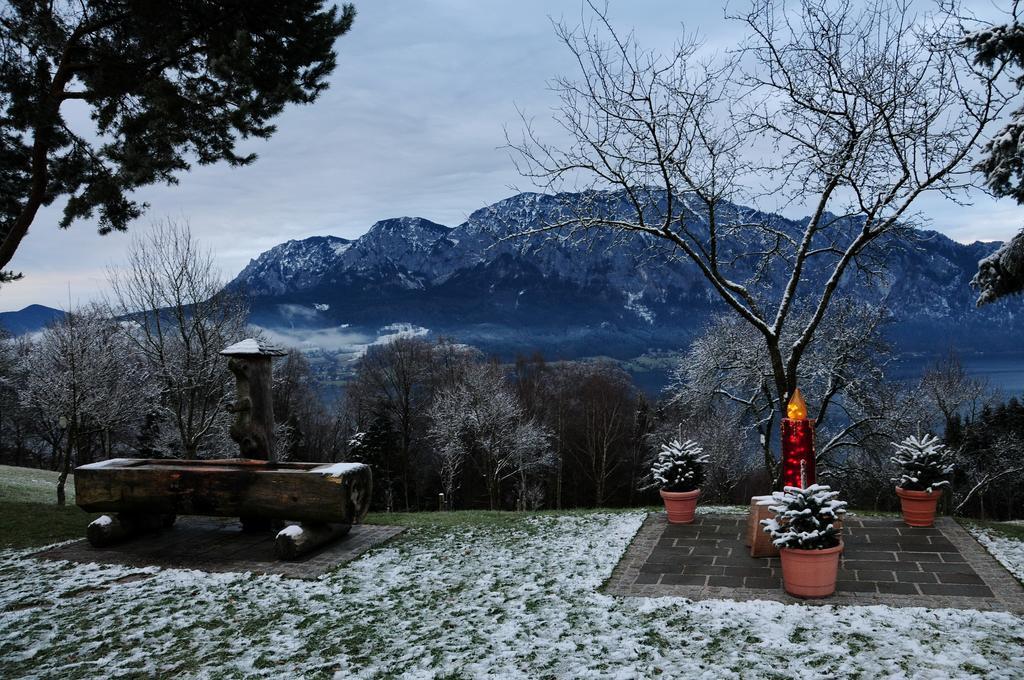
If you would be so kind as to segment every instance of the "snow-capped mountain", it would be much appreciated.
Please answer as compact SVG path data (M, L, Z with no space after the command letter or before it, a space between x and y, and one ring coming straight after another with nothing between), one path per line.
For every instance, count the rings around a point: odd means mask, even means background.
M676 257L661 243L642 236L626 239L603 230L574 236L565 231L515 236L570 217L574 207L586 201L588 211L612 217L628 210L621 192L596 192L585 194L545 195L525 192L478 210L454 228L411 217L383 220L354 242L328 235L284 243L256 257L233 282L253 294L253 321L268 328L319 329L337 327L373 329L402 321L509 355L543 350L548 355L568 358L600 354L628 357L653 349L679 349L721 305L695 266ZM959 244L936 232L918 232L916 239L879 242L875 254L888 265L883 276L860 280L853 274L842 285L848 294L890 306L895 316L890 333L901 349L920 351L1014 349L1024 323L1019 301L977 309L968 283L979 261L999 244ZM757 250L759 236L753 234L734 248L733 278L747 280L753 264L743 251ZM785 270L765 271L758 287L768 295L781 288ZM798 232L803 222L757 214L759 220L771 218L781 231ZM688 210L687 226L697 234L704 228L699 207ZM739 206L725 206L739 221L753 211ZM811 282L825 273L812 268L806 275Z
M244 282L249 294L257 297L280 295L318 285L330 271L336 267L338 259L353 245L353 241L333 236L316 236L301 240L291 240L276 246L251 262L236 278L235 282Z

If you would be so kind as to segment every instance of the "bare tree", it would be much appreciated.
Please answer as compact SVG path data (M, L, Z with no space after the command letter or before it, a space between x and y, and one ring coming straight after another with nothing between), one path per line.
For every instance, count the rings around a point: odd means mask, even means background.
M568 448L579 463L579 469L592 486L594 504L601 507L625 483L629 483L634 476L632 470L620 475L623 464L633 460L633 438L637 408L637 394L631 378L625 371L608 361L594 361L565 366L562 370L568 373L566 385L571 386L572 397L567 409L568 426L567 440Z
M962 417L972 420L978 416L983 406L990 403L995 399L996 391L989 385L987 379L971 377L962 365L958 355L951 351L947 355L936 361L925 370L919 384L919 393L927 409L942 416L944 429L944 438L948 440L952 436L955 425Z
M434 457L437 462L442 491L445 496L446 505L450 509L454 507L456 493L459 489L460 483L468 453L463 430L463 425L465 397L464 390L453 384L438 395L429 410L430 426L428 434L434 445Z
M431 410L431 437L437 443L442 467L442 478L449 487L445 493L454 493L454 481L460 473L463 462L470 459L482 477L487 491L490 509L500 509L502 483L511 478L517 481L517 509L525 509L530 475L549 467L553 461L550 451L549 433L527 417L515 393L494 364L477 363L467 367L462 380L439 393Z
M562 216L532 233L562 230L561 238L606 229L624 239L638 238L696 266L717 296L755 334L770 367L768 389L778 410L803 378L803 363L839 289L862 277L879 275L879 248L891 238L908 236L918 219L912 207L923 194L934 193L955 199L970 186L969 158L1008 100L999 87L1001 68L973 65L954 12L915 15L908 3L880 0L863 5L829 0L754 0L748 11L733 18L746 28L747 39L725 59L704 58L696 38L683 38L673 53L663 56L640 49L632 35L619 35L600 8L577 29L558 23L556 31L579 65L578 76L554 81L562 102L555 119L568 134L568 144L557 146L542 142L525 116L523 141L510 141L521 172L546 189L583 188L593 200L565 204ZM610 214L600 209L599 189L618 189L626 205ZM810 217L795 224L778 219L776 210L806 208ZM753 278L735 278L753 269Z
M62 506L65 501L65 483L75 459L81 460L86 439L91 435L99 435L105 453L109 456L109 435L112 429L139 424L154 391L146 367L127 342L118 325L93 307L68 313L46 329L23 358L25 382L21 390L21 400L41 421L51 424L47 429L64 431L66 446L61 452L57 502Z
M191 460L207 449L219 454L220 447L227 446L225 405L230 398L233 381L220 351L245 336L248 310L242 295L225 289L211 253L200 246L187 224L168 221L153 224L152 230L132 241L126 267L109 271L111 294L107 304L111 314L126 320L126 335L146 360L161 387L160 407L174 434L173 446Z
M314 375L309 362L301 351L293 348L284 359L275 362L273 369L274 415L279 427L286 431L286 437L278 440L277 448L282 460L315 461L336 462L343 451L343 439L338 420L328 411L316 389Z
M735 501L734 494L758 462L755 448L747 435L749 423L744 420L746 414L744 406L727 400L713 398L686 403L667 401L662 404L661 419L645 439L643 474L637 481L641 489L655 488L650 468L663 444L674 439L681 441L692 440L699 444L709 459L704 470L704 480L701 486L701 497L710 502L730 503Z
M888 313L883 309L841 299L834 302L832 312L819 327L801 362L801 389L814 409L811 414L817 422L819 436L818 459L826 463L837 454L863 445L867 439L888 428L890 416L878 408L888 389L885 378L885 356L890 352L880 333ZM738 406L743 414L739 421L758 437L765 469L773 480L777 475L777 458L773 449L780 411L784 408L774 387L771 357L756 330L734 315L721 315L711 321L706 329L692 344L672 373L668 392L671 400L694 412L701 412L704 404L724 401ZM784 345L798 341L796 334L814 310L796 309L793 314L794 323L779 340Z
M998 482L1004 492L1010 494L1021 486L1024 469L1024 437L1016 433L1004 433L997 436L989 447L982 451L976 451L969 459L962 456L959 467L966 478L967 483L956 497L957 504L953 512L960 514L977 501L979 514L984 518L986 510L984 493Z
M426 430L427 410L432 400L432 365L434 350L430 342L420 338L399 337L383 345L372 345L358 362L355 377L347 388L346 410L354 421L369 421L377 417L386 417L389 426L397 436L397 451L388 451L386 465L397 478L404 510L410 510L416 497L417 482L416 467L423 454L422 446ZM359 423L358 428L362 430L366 426Z
M563 490L566 468L567 444L567 410L573 389L568 383L569 372L559 365L548 364L539 352L528 358L518 357L515 364L515 385L520 402L531 417L545 425L551 433L551 440L554 476L552 493L555 509L561 509L563 502ZM531 495L536 495L536 489L531 489Z

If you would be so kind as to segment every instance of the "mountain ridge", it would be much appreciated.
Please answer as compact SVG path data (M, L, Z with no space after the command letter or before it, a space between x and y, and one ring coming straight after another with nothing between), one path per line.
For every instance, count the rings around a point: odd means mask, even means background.
M607 230L580 239L542 233L509 240L508 235L540 228L554 220L564 219L574 202L586 201L588 209L613 216L629 209L621 192L591 192L584 194L517 194L472 212L463 223L451 228L422 218L395 218L378 222L336 257L312 241L292 248L316 260L287 286L279 286L270 271L303 269L271 250L254 259L232 283L254 292L253 321L269 329L361 327L368 331L397 322L411 323L502 354L544 352L563 358L600 354L627 357L652 349L681 349L711 314L724 309L697 268L658 240L641 236L625 240ZM855 273L845 277L840 292L893 309L896 343L901 351L942 351L954 346L970 351L1008 346L1011 334L1024 326L1018 305L975 309L969 282L978 261L998 247L999 242L960 244L937 231L921 230L910 240L887 238L876 244L874 256L887 265L886 275L864 282ZM781 229L797 233L807 218L793 220L730 204L723 207L731 216L770 220ZM783 267L764 272L759 292L770 296L789 275ZM736 280L748 279L750 265L742 255L757 243L740 242L734 249ZM707 230L698 211L690 207L686 222L693 231ZM807 279L821 279L828 267L810 268ZM282 314L299 306L314 310L315 314ZM856 219L841 228L859 228ZM938 337L947 347L936 347Z
M553 358L568 359L600 355L627 359L651 351L681 351L711 315L725 309L698 269L657 239L638 237L623 240L605 229L580 239L563 233L506 238L566 217L578 202L585 201L587 209L614 216L628 209L622 193L544 194L529 192L514 195L474 211L455 228L420 217L403 217L377 221L358 239L321 235L283 242L257 256L228 284L251 295L252 322L300 347L343 347L354 356L398 326L449 336L509 358L539 351ZM969 284L978 260L997 249L999 242L961 244L934 230L916 231L912 240L890 239L878 243L874 255L887 265L887 274L866 281L852 275L844 278L840 293L892 308L895 317L890 331L898 352L938 353L953 348L969 352L1014 350L1024 324L1021 305L1015 300L977 310ZM730 204L723 207L731 216L772 220L780 229L797 233L808 218L793 220ZM750 276L750 263L744 252L758 249L750 239L733 247L735 279L744 280ZM767 270L754 292L770 296L789 275L783 266ZM701 213L690 206L687 225L694 231L706 230ZM808 269L808 285L817 286L825 269ZM17 323L17 313L7 313L7 321ZM843 228L858 228L855 219Z
M64 316L65 311L38 304L31 304L19 310L0 312L0 329L14 336L37 332L53 321Z

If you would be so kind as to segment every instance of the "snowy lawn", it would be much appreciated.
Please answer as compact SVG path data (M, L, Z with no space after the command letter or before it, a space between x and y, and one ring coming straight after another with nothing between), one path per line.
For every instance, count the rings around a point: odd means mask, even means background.
M171 675L230 677L570 677L574 678L693 677L961 677L973 674L1009 678L1024 676L1024 619L1007 614L951 610L809 607L767 602L691 602L675 599L617 599L598 591L643 520L643 512L533 515L458 513L454 518L424 513L404 536L313 583L269 577L47 562L28 559L25 551L0 551L0 677L107 677Z

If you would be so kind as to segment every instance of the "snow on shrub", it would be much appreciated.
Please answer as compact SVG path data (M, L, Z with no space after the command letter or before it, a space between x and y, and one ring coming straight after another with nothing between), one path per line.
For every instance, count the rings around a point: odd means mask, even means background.
M949 452L937 436L927 434L920 439L915 436L909 436L900 443L894 445L898 453L890 460L903 468L902 476L893 479L897 486L906 490L931 492L936 489L949 485L949 480L954 468Z
M839 545L839 532L834 523L845 514L846 502L837 500L838 492L831 490L829 486L816 484L804 488L788 486L781 492L773 492L772 497L776 504L769 507L775 514L775 518L760 521L765 531L771 534L775 545L780 548L790 548L808 550L828 549Z
M682 443L677 439L673 439L662 446L652 467L652 477L658 487L667 492L688 492L699 488L704 478L704 465L708 460L708 456L703 453L703 449L690 439Z

